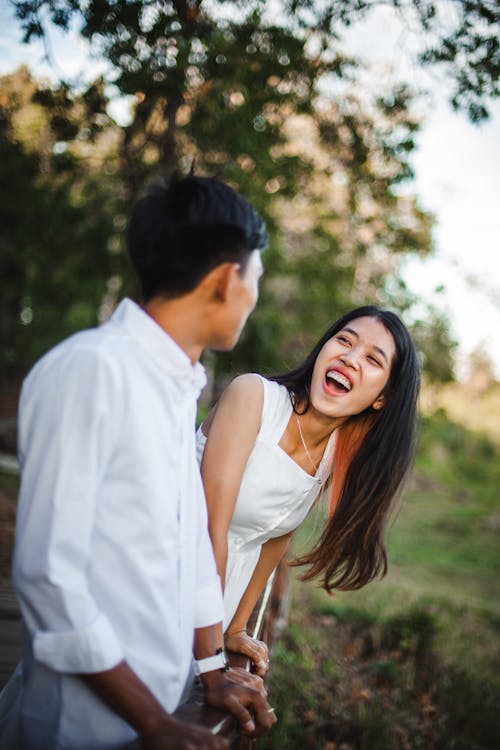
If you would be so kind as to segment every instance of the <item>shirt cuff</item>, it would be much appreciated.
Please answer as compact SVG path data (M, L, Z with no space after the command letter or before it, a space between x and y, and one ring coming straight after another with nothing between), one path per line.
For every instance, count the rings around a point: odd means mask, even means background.
M33 647L35 659L56 671L66 673L93 673L108 670L117 665L124 657L123 651L108 619L105 615L100 614L91 624L84 628L77 630L55 632L39 631L34 634Z
M217 576L216 581L212 584L196 591L195 618L195 628L207 627L222 621L224 617L224 610L221 586L219 577Z

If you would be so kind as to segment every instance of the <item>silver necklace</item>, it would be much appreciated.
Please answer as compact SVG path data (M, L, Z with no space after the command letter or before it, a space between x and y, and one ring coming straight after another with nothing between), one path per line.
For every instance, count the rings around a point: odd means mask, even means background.
M315 475L318 471L319 466L315 464L311 456L305 441L302 431L299 418L297 412L294 412L296 419L300 437L305 451L308 458L315 471Z

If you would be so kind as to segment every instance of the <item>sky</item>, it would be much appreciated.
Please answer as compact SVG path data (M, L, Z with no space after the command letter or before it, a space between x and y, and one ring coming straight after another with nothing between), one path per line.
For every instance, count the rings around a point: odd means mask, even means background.
M423 99L421 104L424 123L417 140L418 146L413 158L415 177L408 189L419 196L420 206L436 215L433 257L427 261L411 260L404 270L405 280L413 291L446 312L451 322L452 335L458 340L457 374L464 375L472 352L481 346L493 361L498 379L500 371L500 101L490 103L491 119L480 126L472 125L464 112L454 113L447 101L450 85L435 69L426 72L412 61L418 41L397 18L391 8L383 7L371 14L368 21L355 23L344 37L342 47L347 52L363 57L368 67L367 80L374 74L395 80L399 77L418 88L430 91L430 96ZM0 0L0 73L7 73L24 62L37 74L53 79L59 75L75 81L89 80L104 69L102 61L90 58L87 46L75 31L63 34L51 30L51 65L44 60L45 51L40 42L24 45L8 1ZM110 111L117 120L125 118L126 107L121 102ZM444 285L444 291L436 295L435 289Z
M482 346L495 364L496 372L500 378L500 101L490 102L491 120L481 125L472 125L464 112L454 112L448 102L451 85L436 69L424 70L413 62L418 41L397 18L389 7L376 9L367 22L354 24L345 39L343 47L348 52L364 57L371 67L376 66L379 75L403 79L418 89L424 88L430 92L422 106L424 124L417 140L418 145L413 158L415 178L408 187L419 197L421 206L435 215L436 222L433 234L434 254L428 261L410 260L403 276L411 289L447 313L452 325L452 332L459 343L457 367L459 375L464 375L472 352ZM436 294L435 289L442 284L446 288L442 294Z

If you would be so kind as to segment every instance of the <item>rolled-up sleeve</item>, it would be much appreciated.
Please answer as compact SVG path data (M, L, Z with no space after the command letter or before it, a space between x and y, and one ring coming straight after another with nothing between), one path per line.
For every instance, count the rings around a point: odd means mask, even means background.
M120 408L117 396L117 384L112 367L101 354L81 348L72 350L55 351L37 365L23 386L19 416L19 452L22 471L13 572L13 577L25 623L32 636L34 658L57 671L71 673L87 673L110 669L123 658L123 650L105 613L101 611L89 587L85 573L90 559L100 481L112 448Z
M217 583L210 584L202 588L198 588L196 596L195 623L196 628L209 626L223 621L224 613L223 602L221 592L220 580L217 577Z
M222 621L224 617L224 610L221 583L216 568L213 550L208 530L208 522L206 504L203 488L199 474L198 466L196 464L196 483L198 488L199 506L197 537L197 545L199 552L197 560L195 615L195 627L206 627Z

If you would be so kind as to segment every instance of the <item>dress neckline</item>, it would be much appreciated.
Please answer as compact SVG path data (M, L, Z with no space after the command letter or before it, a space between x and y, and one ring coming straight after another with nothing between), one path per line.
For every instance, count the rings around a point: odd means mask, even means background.
M302 475L315 482L322 482L323 478L322 476L325 463L330 457L335 433L334 430L330 435L326 446L318 466L317 472L313 475L297 463L278 443L272 443L279 451L283 455L293 464Z

